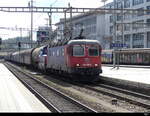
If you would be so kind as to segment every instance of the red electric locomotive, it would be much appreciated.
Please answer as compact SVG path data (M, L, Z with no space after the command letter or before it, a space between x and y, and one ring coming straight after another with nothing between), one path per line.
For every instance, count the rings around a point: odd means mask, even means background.
M76 74L87 75L97 75L102 72L101 67L101 56L100 58L101 51L101 47L98 41L94 40L72 40L68 42L67 51L66 57L67 59L67 64L70 69L70 73Z
M67 42L64 46L48 47L48 53L47 55L48 59L47 68L50 69L55 72L62 73L66 73L70 75L71 77L74 76L77 78L78 76L76 75L81 75L86 77L86 79L93 79L101 73L102 73L101 64L101 46L98 40L89 40L83 39L81 40L71 40Z

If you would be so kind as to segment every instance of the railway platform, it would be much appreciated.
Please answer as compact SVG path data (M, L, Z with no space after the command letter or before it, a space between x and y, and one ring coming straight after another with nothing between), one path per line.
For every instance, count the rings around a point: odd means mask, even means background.
M0 63L0 112L50 112L42 103L18 80L4 65Z
M141 83L146 84L150 84L150 67L148 66L130 66L124 67L126 66L120 66L118 70L116 66L116 68L114 68L111 66L102 65L103 74L102 72L101 76L111 78L124 80L128 81Z

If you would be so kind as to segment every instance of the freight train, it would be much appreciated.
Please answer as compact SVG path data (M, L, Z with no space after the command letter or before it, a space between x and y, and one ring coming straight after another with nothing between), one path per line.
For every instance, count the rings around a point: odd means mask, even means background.
M120 63L118 64L133 65L150 65L150 48L135 48L131 49L124 49L115 51L116 54L116 61ZM112 64L113 62L113 53L114 51L112 50L102 50L102 63L105 64Z
M92 80L96 79L99 74L102 73L101 62L101 46L99 42L100 41L94 40L80 39L70 40L68 41L64 44L49 44L38 48L34 48L27 50L20 51L8 54L6 58L6 60L12 61L18 63L27 65L31 66L30 65L43 71L53 72L61 74L66 74L70 76L68 77L76 78L80 79Z

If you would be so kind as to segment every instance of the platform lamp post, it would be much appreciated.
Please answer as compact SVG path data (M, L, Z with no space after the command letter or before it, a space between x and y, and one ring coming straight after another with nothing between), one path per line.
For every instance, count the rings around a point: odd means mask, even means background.
M116 11L114 10L113 15L113 43L116 43ZM114 47L113 52L113 68L117 67L116 66L116 52L115 54L116 47ZM116 8L116 0L113 0L114 5L114 9Z

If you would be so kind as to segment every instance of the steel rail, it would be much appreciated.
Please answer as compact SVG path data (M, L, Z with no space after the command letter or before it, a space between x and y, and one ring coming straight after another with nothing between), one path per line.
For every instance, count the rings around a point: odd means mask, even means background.
M17 69L19 68L10 64L8 65L10 65L17 70L23 74L31 78L37 82L37 83L41 84L45 87L51 90L60 96L64 98L77 106L83 109L87 112L90 112L97 113L97 111L87 106L76 100L61 92L52 87L51 87L48 85L39 80L40 79L35 78L29 74L19 69ZM57 109L57 111L54 110L54 112L62 112Z
M148 103L141 102L139 101L135 101L134 99L123 96L118 95L111 92L106 91L97 89L91 86L86 84L87 83L82 84L77 82L73 82L69 80L60 79L63 81L76 85L83 88L91 90L96 92L101 93L108 96L108 95L112 97L116 98L120 100L124 100L132 104L144 107L149 109L150 108L150 104ZM123 89L112 86L110 86L106 84L96 84L96 86L94 82L94 86L96 87L100 87L100 86L105 88L119 92L126 95L127 96L131 95L133 97L139 97L141 99L145 100L149 100L150 98L150 96L142 94L143 93L139 93L128 90ZM54 76L55 78L55 75Z
M102 84L97 85L103 87L113 90L118 91L122 93L131 94L129 95L137 96L141 98L150 100L150 96L146 95L136 92L128 90L126 90L121 88L115 87L109 85L103 84Z
M11 68L9 67L12 67L16 69L16 68L11 65L4 63L4 64L8 69L9 70L24 84L39 100L52 112L56 113L60 113L62 111L59 110L52 104L48 101L41 95L40 94L39 92L38 92L27 83L23 80L18 77L19 73L18 75L18 72Z
M149 110L150 106L150 103L145 103L141 101L135 101L137 100L130 98L132 97L136 97L136 98L138 97L143 100L149 100L150 96L144 95L140 93L133 92L131 91L118 88L109 86L108 85L100 84L94 87L92 87L88 85L83 85L83 87L96 92L101 93L105 95L108 95L112 97L116 98L120 100L124 100L132 104L144 107L144 108L148 108ZM110 92L106 90L103 90L101 89L102 87L106 89L110 89L111 90ZM112 92L113 89L115 92L119 92L121 94L123 95L120 95ZM125 97L127 96L132 96L130 97Z
M131 91L131 90L122 89L120 88L108 85L107 83L105 84L90 83L90 85L87 85L87 83L82 84L77 82L73 82L68 80L60 79L63 81L76 85L83 88L91 90L95 92L101 93L108 96L108 95L112 97L116 98L120 100L124 100L132 104L144 107L150 109L150 103L146 103L138 101L135 100L129 97L124 97L127 96L136 97L138 97L143 100L150 100L150 96L149 95L145 95L141 93ZM110 92L105 90L101 90L101 87L111 90L113 90L117 92L125 95L125 96L123 96ZM92 86L93 84L94 86L94 87ZM98 88L100 89L97 89Z

